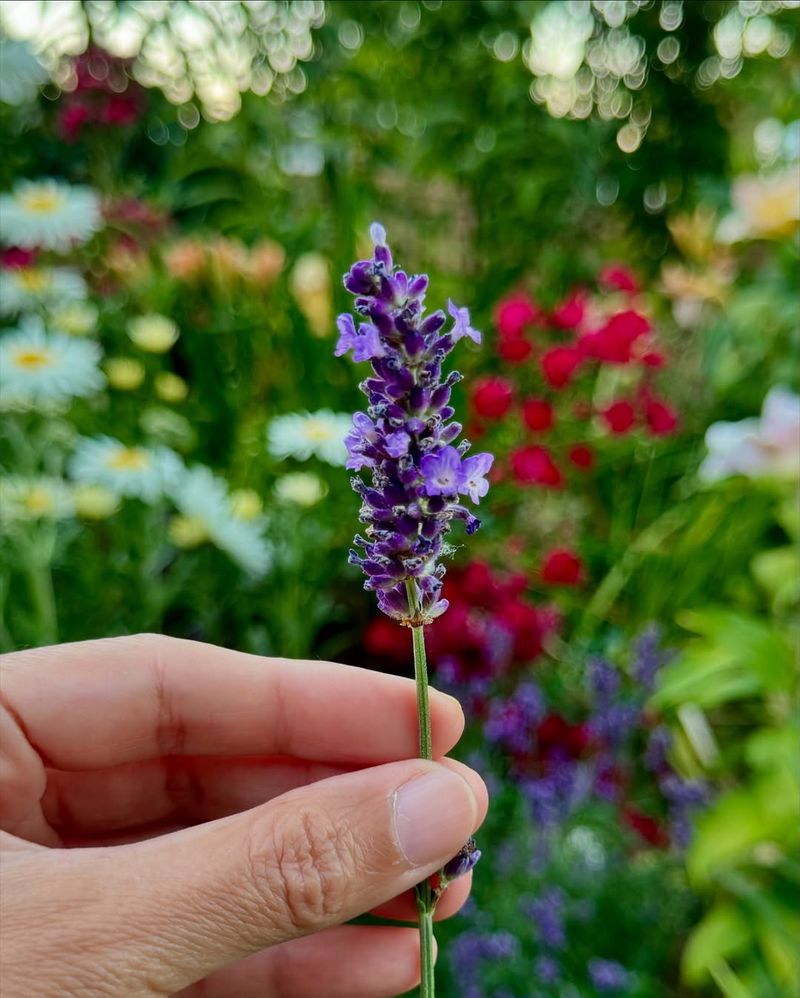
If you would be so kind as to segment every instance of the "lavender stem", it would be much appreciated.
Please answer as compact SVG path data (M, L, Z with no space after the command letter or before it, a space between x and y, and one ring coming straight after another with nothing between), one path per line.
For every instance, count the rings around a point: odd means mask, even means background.
M421 998L433 998L435 991L435 982L433 952L433 911L436 903L430 881L427 877L416 889L416 901L419 921L421 974L420 993ZM432 747L427 668L424 634L424 626L412 626L415 681L416 685L419 743L419 756L424 759L432 759ZM409 606L410 619L419 619L420 601L416 581L408 578L406 584Z
M428 686L427 664L423 626L412 626L413 652L417 702L419 749L420 758L428 760L432 759L432 744ZM420 600L415 579L407 579L406 584L411 619L419 619L420 611Z

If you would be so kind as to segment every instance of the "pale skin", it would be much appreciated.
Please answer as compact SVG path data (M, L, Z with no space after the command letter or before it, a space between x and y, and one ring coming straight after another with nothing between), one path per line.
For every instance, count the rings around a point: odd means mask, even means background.
M455 699L430 691L435 762L417 760L414 682L337 664L262 658L189 641L142 635L17 652L0 658L0 993L6 998L143 998L175 994L221 998L388 998L410 990L420 978L416 928L343 925L368 910L391 920L414 922L413 885L441 867L480 825L487 810L487 792L478 774L445 757L461 735L464 717ZM470 891L469 876L447 888L436 915L445 918L459 909Z

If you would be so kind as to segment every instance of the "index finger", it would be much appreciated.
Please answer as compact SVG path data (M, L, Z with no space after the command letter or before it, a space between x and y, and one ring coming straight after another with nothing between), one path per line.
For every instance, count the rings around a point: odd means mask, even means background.
M282 755L346 765L375 764L417 756L416 688L412 680L330 662L265 658L192 641L156 635L138 635L35 649L3 656L1 697L45 762L56 769L83 770L169 755ZM463 712L455 699L431 689L430 700L434 754L441 757L453 747L463 730Z

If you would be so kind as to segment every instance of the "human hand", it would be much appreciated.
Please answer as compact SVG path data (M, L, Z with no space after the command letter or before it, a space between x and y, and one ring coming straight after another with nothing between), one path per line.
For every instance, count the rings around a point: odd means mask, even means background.
M407 921L416 919L412 888L454 855L485 817L488 799L480 776L454 761L416 761L415 687L410 680L329 663L260 658L190 641L145 635L37 649L3 656L0 692L0 990L5 998L126 998L173 994L244 997L387 998L412 988L419 977L417 930L410 928L341 925L364 911ZM453 747L463 728L463 715L454 699L431 690L434 751L437 759ZM438 907L440 917L459 909L470 888L466 877L449 888Z

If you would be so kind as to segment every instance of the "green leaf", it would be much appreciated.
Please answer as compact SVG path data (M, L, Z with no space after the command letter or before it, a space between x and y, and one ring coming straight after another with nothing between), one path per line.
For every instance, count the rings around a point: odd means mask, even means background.
M683 979L690 985L699 986L711 976L711 967L721 960L731 958L746 950L752 941L751 931L743 915L734 905L719 902L699 923L688 938L683 954L681 970Z
M800 553L794 545L783 547L762 552L754 557L751 563L751 569L756 580L770 595L773 608L776 612L790 608L800 600Z
M711 808L698 819L695 838L687 856L687 871L691 880L699 887L706 885L718 874L752 858L754 848L764 842L773 842L784 852L791 854L800 836L796 783L792 773L781 770L766 774L746 787L734 790L720 797Z
M683 703L692 702L706 708L737 700L774 692L782 692L792 689L795 679L791 647L782 634L773 626L755 618L720 610L684 613L679 620L682 625L700 635L700 639L690 643L684 654L662 672L658 690L652 702L659 708L673 708Z

